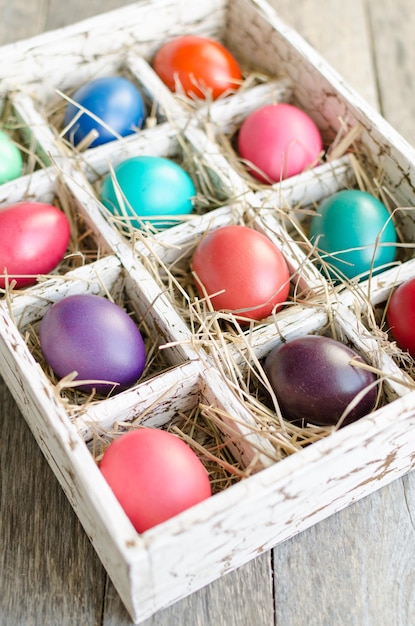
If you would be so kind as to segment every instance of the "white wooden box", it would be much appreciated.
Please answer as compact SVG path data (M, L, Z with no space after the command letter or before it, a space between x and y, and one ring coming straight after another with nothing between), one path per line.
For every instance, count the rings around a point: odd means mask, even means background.
M415 241L414 215L408 208L415 204L415 151L378 115L364 103L320 57L261 0L162 0L142 2L2 49L0 92L4 110L9 106L42 163L28 162L23 177L0 187L0 206L26 198L48 201L70 197L69 212L90 229L98 257L0 301L0 344L3 376L130 613L137 623L268 549L411 470L415 463L415 387L412 377L391 357L386 336L380 341L366 320L367 308L384 304L393 286L415 275L410 246ZM402 247L400 262L369 282L332 291L276 216L280 209L294 213L341 188L357 184L354 155L335 155L322 166L267 189L254 186L222 148L221 137L232 134L247 113L263 103L281 100L295 103L314 117L328 145L333 145L343 127L359 134L360 149L366 152L396 212ZM248 352L260 360L281 338L321 332L334 317L339 338L355 346L373 366L386 373L384 400L378 411L278 461L273 447L256 426L255 406L241 391ZM92 453L93 434L139 420L146 426L163 427L178 414L199 407L218 416L223 439L248 475L192 509L138 536L100 473ZM233 337L227 338L239 367L240 387L230 364L222 358L217 336L196 335L161 268L167 267L173 276L176 262L189 255L196 238L209 227L247 220L279 242L302 290L328 294L327 303L312 307L295 304L232 345ZM144 315L146 326L162 356L143 380L130 390L83 408L63 403L47 373L30 348L26 338L49 305L69 293L125 293L138 322ZM133 245L111 223L96 194L96 185L109 166L132 154L178 155L178 132L185 139L197 171L202 156L207 178L217 191L216 204L209 211L152 238L151 245L142 238ZM130 138L77 154L63 144L51 112L63 94L92 76L127 70L145 89L148 100L158 105L156 124ZM190 108L167 91L152 71L151 59L159 44L171 36L194 32L222 40L247 70L261 72L269 78L209 107ZM158 262L149 263L156 252Z

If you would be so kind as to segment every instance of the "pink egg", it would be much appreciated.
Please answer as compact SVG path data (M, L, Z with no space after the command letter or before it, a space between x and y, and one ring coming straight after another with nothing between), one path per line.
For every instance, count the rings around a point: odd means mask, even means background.
M127 432L112 442L105 452L100 464L101 471L136 530L141 533L210 497L212 493L208 473L194 451L182 440L172 433L152 428L144 428Z
M143 338L134 321L122 307L104 297L86 293L66 296L49 307L42 319L39 330L39 337L41 349L46 361L60 379L73 372L77 372L76 378L80 389L89 393L94 389L99 393L106 394L121 391L135 384L143 373L146 362L146 352Z
M9 281L15 280L17 289L36 283L38 275L50 273L62 260L70 240L70 224L68 218L60 209L53 205L37 202L20 202L0 209L0 287L4 288L6 284L6 273Z
M269 183L276 182L300 173L317 161L323 149L323 144L319 129L314 122L305 112L290 104L281 103L274 105L266 105L252 112L244 121L240 129L238 140L238 149L242 158L248 162L248 168L251 174L263 182Z

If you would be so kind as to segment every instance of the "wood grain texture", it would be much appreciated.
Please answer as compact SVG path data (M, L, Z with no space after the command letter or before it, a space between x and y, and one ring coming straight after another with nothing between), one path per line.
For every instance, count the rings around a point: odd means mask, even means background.
M368 7L373 38L373 47L381 108L382 113L401 134L411 143L415 144L415 50L412 44L415 30L415 17L412 3L406 0L381 0L377 2L368 2Z
M131 4L135 0L89 0L87 3L82 0L72 0L63 6L61 0L49 0L45 24L45 30L50 30L71 24L82 19L92 17L99 14Z
M1 380L0 389L0 485L0 623L6 625L48 626L99 623L99 617L102 611L106 574L96 554L19 411L10 393Z
M29 37L33 36L43 31L46 27L47 8L48 0L32 0L28 2L25 0L14 0L11 3L6 0L0 0L1 17L0 24L0 45L14 42Z
M274 553L277 624L296 626L331 626L336 625L359 626L408 626L415 623L415 600L412 592L415 581L415 570L413 566L415 554L413 512L415 489L415 474L410 474L403 479L395 482L308 530L300 536L279 546ZM301 612L289 599L293 597L301 597Z
M368 18L365 0L349 0L345 2L334 0L328 2L309 0L299 0L294 3L290 0L270 0L269 2L275 9L280 17L301 34L342 76L373 107L378 108L378 97L372 56L371 37L371 25Z
M151 618L142 622L142 626L171 626L176 624L194 626L251 626L255 625L272 626L274 621L274 610L270 553L266 553L181 601L164 610L160 611ZM110 583L107 590L103 626L130 626L131 623L119 597Z

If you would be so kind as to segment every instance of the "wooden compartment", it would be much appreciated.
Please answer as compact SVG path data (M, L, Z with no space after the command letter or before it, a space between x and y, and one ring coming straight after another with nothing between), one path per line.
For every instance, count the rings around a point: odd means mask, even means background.
M362 284L351 283L339 289L318 275L302 245L288 236L287 219L301 218L301 208L316 204L339 188L357 185L355 162L357 151L372 163L395 207L411 208L415 202L415 152L386 122L357 96L298 34L284 24L264 0L196 0L190 4L180 0L159 0L130 6L2 49L0 99L9 101L46 163L37 170L1 187L1 206L28 197L52 201L65 187L75 214L86 224L97 249L97 258L60 276L43 277L39 284L18 293L5 293L0 305L0 346L2 374L131 615L137 623L270 548L411 470L414 466L415 398L411 380L365 322L365 308L379 305L387 299L391 286L414 274L411 252L415 231L413 210L399 211L399 236L406 253L392 268ZM260 360L280 339L326 330L334 322L338 332L384 374L386 394L380 407L364 418L278 460L231 368L242 365L250 355ZM282 245L303 289L309 289L313 297L293 303L243 336L244 343L234 345L232 362L224 361L217 335L198 343L170 288L146 263L155 249L166 267L189 253L195 239L210 226L240 220L247 214L254 225ZM132 526L100 472L93 451L93 436L107 437L117 424L122 430L136 424L168 429L178 411L188 411L199 405L214 413L225 445L244 470L237 480L199 505L139 535ZM36 322L49 305L72 291L125 294L136 320L143 320L166 364L127 391L75 410L69 409L26 341L25 329ZM93 188L112 163L139 152L177 156L179 138L186 138L190 155L204 160L218 192L217 206L153 237L141 232L130 239L109 220ZM319 166L269 187L251 185L224 147L223 135L235 133L244 116L258 105L275 100L294 103L312 116L322 133L327 152ZM47 110L47 102L58 103L61 94L95 75L125 70L145 87L147 101L155 110L147 128L126 139L81 152L69 149ZM187 32L220 39L239 60L247 77L260 73L262 79L246 82L240 92L214 103L188 103L168 92L151 69L153 55L164 40Z

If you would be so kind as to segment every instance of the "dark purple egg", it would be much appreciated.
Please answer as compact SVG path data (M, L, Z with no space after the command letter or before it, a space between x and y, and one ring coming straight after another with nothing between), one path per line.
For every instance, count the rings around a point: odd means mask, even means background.
M371 411L375 405L377 394L377 386L373 384L376 379L374 374L358 366L351 364L351 360L364 362L360 356L350 348L335 340L324 336L309 335L291 340L276 347L268 355L265 361L264 369L285 418L292 421L323 426L336 425L345 410L362 390L368 389L361 399L342 422L342 426L362 417Z
M116 384L115 393L131 386L140 378L144 369L146 356L143 338L135 323L120 306L103 297L87 294L67 296L51 306L42 319L39 332L40 345L45 359L60 379L76 370L78 381L88 380L102 381L98 383L87 383L78 387L88 392L95 388L98 393L108 394Z

